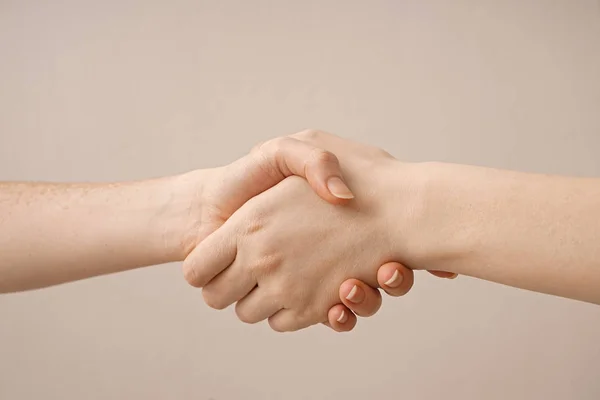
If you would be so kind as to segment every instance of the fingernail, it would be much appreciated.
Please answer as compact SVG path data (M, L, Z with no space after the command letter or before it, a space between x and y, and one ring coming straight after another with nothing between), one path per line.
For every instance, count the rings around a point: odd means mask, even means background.
M350 190L344 182L338 177L331 177L327 182L327 187L330 192L336 197L342 199L352 199L355 197Z
M354 285L350 292L346 297L346 299L354 303L360 303L363 299L362 291L361 291L357 285Z
M342 324L346 322L348 318L348 316L346 314L345 310L342 310L342 312L340 316L336 321Z
M384 284L389 287L393 288L397 287L401 284L403 280L403 276L400 274L398 270L395 270L395 271L391 278L387 281Z
M453 274L446 279L456 279L458 275L458 274L455 273Z

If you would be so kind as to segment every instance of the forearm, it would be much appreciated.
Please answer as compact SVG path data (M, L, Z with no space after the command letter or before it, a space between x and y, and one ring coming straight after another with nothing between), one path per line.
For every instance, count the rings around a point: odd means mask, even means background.
M108 184L88 184L0 183L0 292L16 291L36 288L134 268L180 260L184 257L182 250L185 246L185 232L189 232L190 217L193 192L188 188L182 188L180 176L139 182Z
M224 167L194 171L174 177L140 182L112 184L52 184L0 183L0 292L30 289L150 265L183 260L197 244L217 229L240 207L251 198L276 185L287 176L298 175L306 179L316 193L323 199L332 204L344 204L353 197L343 180L338 159L323 149L291 137L282 137L265 142L237 161Z
M591 302L600 303L600 179L594 179L539 175L467 166L444 164L425 164L421 167L425 177L422 214L415 238L426 245L418 245L419 253L413 261L419 268L448 271L522 288Z

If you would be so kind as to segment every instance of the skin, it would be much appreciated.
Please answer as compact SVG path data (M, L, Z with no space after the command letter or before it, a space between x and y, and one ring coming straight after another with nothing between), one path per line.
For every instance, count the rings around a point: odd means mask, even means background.
M367 198L354 200L345 207L330 207L315 196L297 180L289 179L248 202L214 234L199 244L184 263L184 272L187 280L196 287L204 287L203 294L208 305L214 308L222 309L243 298L235 308L241 320L252 323L267 318L276 331L296 330L320 322L330 321L337 310L329 311L341 298L349 306L360 304L365 308L356 312L360 315L370 316L380 307L381 299L374 287L380 286L399 296L409 290L414 276L398 268L398 264L387 264L394 259L387 249L391 248L385 228L386 222L384 214L379 213L383 206L384 192L374 193ZM363 187L385 177L383 173L393 158L379 149L361 146L352 149L355 156L345 172L360 179L349 182L350 186ZM360 233L364 240L359 244L354 243L349 252L345 236L337 234L344 231L353 233L355 241ZM308 302L318 303L317 309L295 314L293 310ZM305 244L315 237L321 246L311 246L311 251L307 253ZM363 271L374 271L384 263L380 280L376 274L364 274ZM295 280L278 278L295 272L302 284ZM302 218L319 210L324 214L315 219ZM300 221L307 235L298 238ZM344 310L337 314L336 322L344 321ZM342 284L349 277L359 278L367 284L356 280ZM359 170L370 171L370 175L351 173ZM324 283L318 287L308 284L316 281ZM295 297L288 294L295 289L299 290ZM325 294L322 298L311 300L320 293ZM282 260L291 260L284 268ZM224 266L231 267L219 274ZM278 254L278 249L290 251ZM357 268L364 263L368 268ZM278 273L265 273L276 269ZM390 282L392 277L396 277L396 282ZM377 187L384 187L383 180ZM322 290L324 284L329 290ZM343 253L343 258L336 256Z
M355 277L372 287L387 286L380 281L392 276L394 268L386 263L394 259L413 269L439 270L471 276L529 290L600 304L600 228L600 179L560 177L438 163L409 164L400 162L382 150L352 142L317 130L298 133L294 138L336 153L346 180L356 197L344 205L333 206L319 199L300 178L288 178L272 189L255 197L236 211L222 226L198 245L184 261L185 278L194 286L204 286L203 294L208 306L223 308L236 302L236 311L241 321L253 323L266 319L275 331L293 331L331 319L335 303L346 294L357 296L353 284L343 281ZM362 295L366 298L372 295L367 288Z
M321 199L335 206L346 204L353 196L344 182L337 157L300 139L280 138L258 146L246 156L225 167L195 171L177 176L138 182L65 184L0 182L0 257L0 293L35 289L105 274L118 272L146 266L182 260L205 238L218 228L246 201L270 188L290 175L301 175ZM378 291L358 281L353 281L366 294L357 302L351 302L344 297L346 305L338 304L333 307L328 325L339 332L353 329L356 319L352 310L361 315L372 315L380 307L381 299ZM391 268L408 278L391 292L395 295L406 293L412 280L412 271L397 263L384 266L383 272ZM348 283L339 289L344 293Z
M383 215L378 213L381 208L377 195L345 207L332 207L318 199L302 179L288 178L270 190L251 200L237 212L216 232L199 244L184 265L185 278L196 286L204 286L203 295L207 305L221 310L237 301L236 312L241 321L254 323L267 319L274 330L282 332L301 329L327 320L327 310L339 302L338 287L349 277L356 277L371 286L378 286L375 273L377 267L395 258L385 228L386 222ZM229 266L222 273L223 265Z

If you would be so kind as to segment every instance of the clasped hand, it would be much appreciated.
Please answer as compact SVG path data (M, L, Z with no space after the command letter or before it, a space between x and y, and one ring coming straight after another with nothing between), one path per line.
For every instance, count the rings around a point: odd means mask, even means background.
M254 323L267 319L272 329L281 332L298 330L321 322L338 331L350 331L356 323L356 316L371 316L381 305L380 287L394 297L408 293L413 283L413 271L403 265L402 260L410 260L410 249L402 227L395 224L415 218L419 211L417 183L410 180L410 167L399 162L382 150L349 141L319 131L306 131L289 137L275 139L258 146L247 156L226 167L214 170L212 182L201 190L202 222L183 265L185 278L192 286L203 287L203 297L210 308L223 309L236 302L236 313L243 322ZM443 273L435 273L443 278L451 275Z

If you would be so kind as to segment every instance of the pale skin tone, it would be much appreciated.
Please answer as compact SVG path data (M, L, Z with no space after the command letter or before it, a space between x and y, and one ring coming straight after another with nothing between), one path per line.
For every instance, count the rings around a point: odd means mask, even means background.
M181 260L206 237L219 227L246 201L275 185L286 177L295 174L304 177L318 196L335 206L347 203L353 195L345 185L336 156L302 141L286 139L257 147L247 156L225 167L195 171L177 176L145 181L106 184L0 183L0 293L28 290L136 268ZM355 284L363 291L359 302L352 303L343 298L349 307L339 304L333 307L331 320L326 323L337 331L351 330L357 321L353 311L360 315L370 315L376 312L381 302L379 292L358 281L348 281L341 289L342 293L351 291ZM382 268L384 279L391 268L406 280L389 290L392 295L401 295L407 292L412 284L412 271L395 262Z
M346 204L334 206L319 199L300 178L289 178L272 189L257 196L238 210L217 230L198 245L184 261L185 276L193 286L202 286L206 304L219 309L237 302L236 311L242 321L253 323L266 319L275 331L292 331L329 320L338 298L355 291L353 284L343 281L355 276L374 288L379 284L385 289L385 280L394 274L394 265L384 264L393 259L414 269L432 269L467 275L529 290L600 304L600 179L560 177L437 163L408 164L400 162L381 150L316 131L299 133L295 138L335 153L338 157L347 183L356 197Z
M322 321L339 332L353 329L357 315L373 315L382 303L377 285L392 295L402 295L412 287L412 268L449 271L434 273L441 276L464 274L518 287L600 304L600 282L598 258L600 179L557 177L436 163L402 164L385 152L314 130L269 142L229 166L143 182L111 184L62 184L0 183L0 292L27 290L118 271L184 259L184 274L194 286L206 285L204 295L210 305L220 308L237 301L240 319L250 322L268 318L276 330L293 330ZM342 177L336 158L322 149L338 154L344 176L356 197L352 199L339 183L327 187L329 177ZM228 230L230 237L204 252L200 250ZM313 191L300 179L281 180L291 175L305 176ZM304 292L295 282L307 282ZM323 285L316 291L314 281Z

